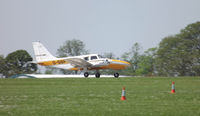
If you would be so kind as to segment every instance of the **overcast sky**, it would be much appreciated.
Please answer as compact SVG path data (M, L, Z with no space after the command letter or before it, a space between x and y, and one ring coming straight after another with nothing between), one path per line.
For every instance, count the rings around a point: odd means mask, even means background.
M196 22L200 20L200 0L0 0L0 54L7 55L7 54L19 49L26 49L33 57L32 41L40 41L46 46L53 55L55 55L58 48L62 45L64 41L73 39L73 38L81 40L86 44L86 48L92 53L97 53L112 52L117 56L121 56L124 52L128 51L135 42L140 43L144 50L152 47L156 47L163 38L167 36L176 34L188 24Z

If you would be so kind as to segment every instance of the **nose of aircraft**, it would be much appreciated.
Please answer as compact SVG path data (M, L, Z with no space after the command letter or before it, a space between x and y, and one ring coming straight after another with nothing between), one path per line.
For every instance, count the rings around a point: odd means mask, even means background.
M124 65L130 66L130 63L126 61L123 61Z
M130 63L126 61L118 60L112 59L113 63L115 62L115 63L123 65L130 66Z

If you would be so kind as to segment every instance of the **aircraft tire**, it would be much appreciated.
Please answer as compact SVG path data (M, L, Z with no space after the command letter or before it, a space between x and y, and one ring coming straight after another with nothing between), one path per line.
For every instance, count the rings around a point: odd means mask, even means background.
M119 77L119 73L114 73L114 77L117 78Z
M100 73L96 73L95 76L96 78L100 78Z
M86 73L85 71L84 76L86 79L89 75L89 73L87 72Z

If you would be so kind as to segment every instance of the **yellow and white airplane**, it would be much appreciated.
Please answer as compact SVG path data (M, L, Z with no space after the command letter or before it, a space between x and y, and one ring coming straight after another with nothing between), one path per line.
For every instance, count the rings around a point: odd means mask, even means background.
M61 58L57 58L52 55L51 54L40 42L34 42L32 43L33 45L34 52L36 59L36 63L43 66L50 66L58 68L70 70L74 70L78 71L79 70L83 70L84 72L84 76L87 77L89 76L88 70L96 70L96 73L95 75L98 79L100 76L99 69L110 69L119 70L124 69L131 64L127 63L129 62L113 59L103 58L102 56L97 54L93 54L77 56ZM115 72L117 73L114 73L114 77L118 78L119 77L119 73Z

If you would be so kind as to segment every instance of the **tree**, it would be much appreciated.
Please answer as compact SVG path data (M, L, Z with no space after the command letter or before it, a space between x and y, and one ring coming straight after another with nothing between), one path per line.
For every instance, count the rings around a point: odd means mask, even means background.
M190 54L190 58L191 62L190 67L190 75L194 75L199 76L200 74L200 22L195 22L197 23L189 24L185 29L181 30L181 32L178 36L183 39L185 40L185 42L187 50Z
M85 44L80 40L72 39L74 40L68 40L61 46L60 47L57 51L58 56L61 57L74 56L83 55L88 53L88 50L85 49Z
M157 55L157 67L159 74L159 75L174 76L184 76L187 71L186 65L190 64L190 62L188 58L189 53L185 51L185 45L182 39L177 36L172 36L168 37L165 37L167 38L163 39L159 46L158 52Z
M0 75L1 73L4 77L7 73L7 69L8 70L5 59L4 57L0 55Z
M115 57L114 53L110 52L107 52L106 54L105 52L103 56L110 59L114 59Z
M141 46L137 43L133 44L133 45L130 51L129 52L125 52L122 56L122 58L121 56L122 60L128 61L131 65L130 67L123 71L121 72L127 73L129 75L135 75L136 69L137 71L140 56L140 52Z
M136 73L137 75L141 75L150 76L155 75L155 60L157 49L158 48L152 48L148 49L148 50L144 52L144 54L140 56L138 66L138 70L137 68Z
M32 57L29 55L27 51L23 50L18 50L9 54L8 55L5 59L6 63L7 74L5 75L6 77L16 74L28 73L32 73L37 71L37 66L36 64L28 63L28 62L32 61Z
M200 22L199 22L192 24L189 25L184 29L180 31L182 32L174 36L170 36L165 38L160 42L157 54L156 63L157 69L160 75L173 76L183 76L200 75L200 28Z

